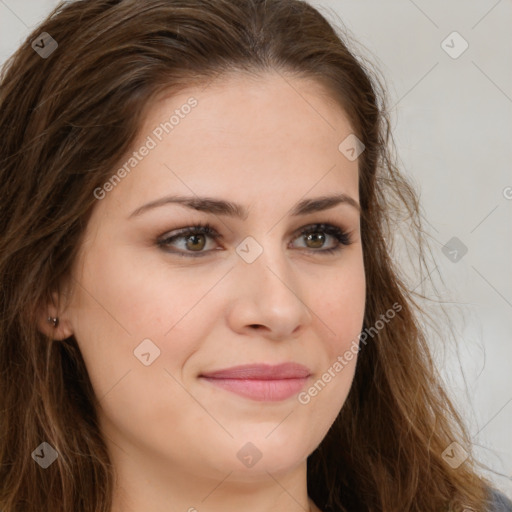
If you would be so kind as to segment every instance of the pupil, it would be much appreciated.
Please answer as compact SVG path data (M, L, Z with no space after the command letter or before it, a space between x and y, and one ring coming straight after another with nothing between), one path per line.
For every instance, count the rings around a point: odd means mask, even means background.
M310 241L316 242L316 245L314 245L315 248L320 247L323 245L323 235L317 236L320 234L318 233L312 233L307 235L309 240ZM316 237L316 241L315 239Z
M198 234L200 235L191 235L188 237L188 241L194 240L192 241L195 241L191 243L195 244L197 241L198 237L202 237L204 235ZM203 247L196 247L194 248L198 249L196 248L200 249ZM189 248L193 248L195 247L190 247L189 245Z

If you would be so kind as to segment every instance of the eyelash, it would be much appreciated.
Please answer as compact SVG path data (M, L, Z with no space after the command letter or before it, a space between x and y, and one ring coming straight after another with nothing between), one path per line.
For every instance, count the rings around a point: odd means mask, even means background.
M157 244L163 251L185 257L202 257L213 251L195 252L187 252L170 250L166 248L171 242L181 238L196 234L202 234L211 237L214 241L222 237L209 223L198 223L196 225L184 228L174 235L158 239ZM349 246L352 242L349 233L334 225L326 223L319 223L310 225L301 230L297 238L308 234L322 232L332 236L338 241L338 245L334 248L317 250L313 249L304 249L312 253L320 253L324 255L329 255L339 252L343 246Z

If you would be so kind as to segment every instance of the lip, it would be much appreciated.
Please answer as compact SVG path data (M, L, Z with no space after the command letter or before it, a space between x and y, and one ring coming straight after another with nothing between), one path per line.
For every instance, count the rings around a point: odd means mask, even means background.
M244 365L218 370L202 374L199 377L215 386L247 398L258 401L279 401L284 400L298 393L304 386L311 374L310 370L306 367L297 363L285 363L277 365L260 364Z
M305 366L297 363L289 362L277 365L261 364L250 364L237 366L201 374L200 377L224 379L245 379L266 380L295 379L306 378L311 374L310 370Z

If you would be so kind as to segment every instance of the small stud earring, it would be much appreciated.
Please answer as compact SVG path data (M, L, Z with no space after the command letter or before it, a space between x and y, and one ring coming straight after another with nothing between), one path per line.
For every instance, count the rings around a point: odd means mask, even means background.
M57 325L58 327L59 321L58 317L48 317L48 319L47 319L50 324L51 322L56 329Z

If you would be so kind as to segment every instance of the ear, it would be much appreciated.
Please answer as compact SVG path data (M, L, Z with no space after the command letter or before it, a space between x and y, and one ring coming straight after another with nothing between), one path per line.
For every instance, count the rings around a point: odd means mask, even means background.
M63 340L73 335L73 330L69 319L65 310L55 305L60 304L64 301L58 299L60 298L58 292L52 292L52 301L40 308L38 314L37 323L39 331L55 340ZM58 318L58 323L55 327L53 322L49 321L49 318Z

